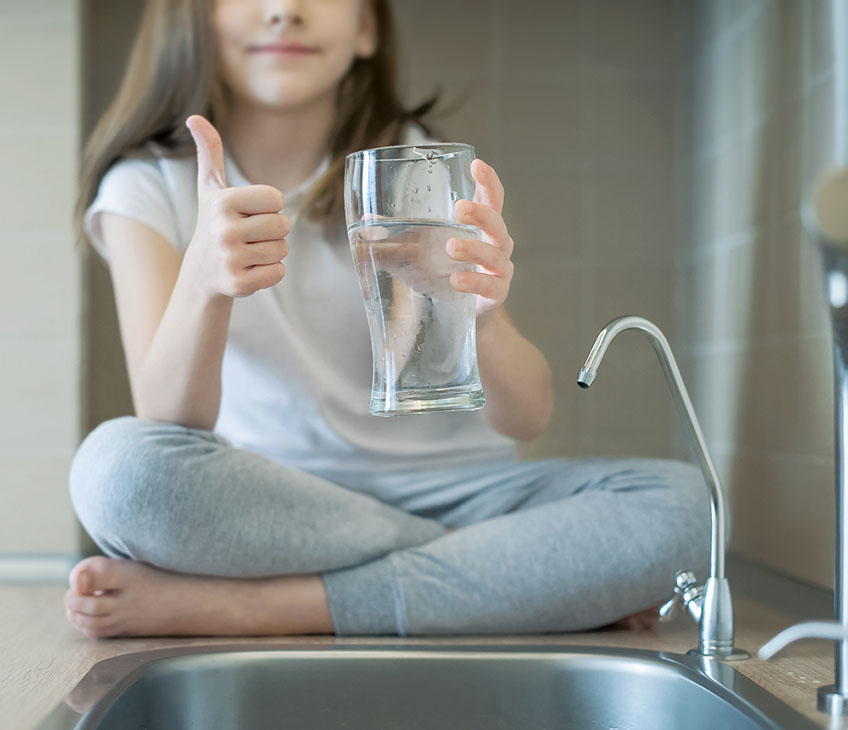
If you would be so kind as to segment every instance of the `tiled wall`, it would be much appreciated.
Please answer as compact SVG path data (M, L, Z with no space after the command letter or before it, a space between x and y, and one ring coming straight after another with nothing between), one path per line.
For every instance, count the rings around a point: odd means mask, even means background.
M829 354L816 260L802 243L796 208L815 171L828 154L831 95L826 2L783 3L760 0L642 0L637 4L610 0L484 0L466 3L432 0L428 4L396 2L410 102L439 87L464 103L441 120L446 139L472 142L501 175L507 194L505 216L516 243L516 274L508 307L522 330L545 352L554 367L558 400L553 425L540 440L523 447L526 457L613 454L688 457L688 449L653 350L639 334L625 333L610 347L595 385L586 392L575 386L576 374L603 324L624 313L653 319L669 336L734 508L734 549L781 571L829 586L832 544L832 450ZM114 348L97 366L116 375L85 396L91 414L129 402L121 353ZM107 276L93 280L101 305L88 344L118 343ZM64 499L64 474L58 465L52 488ZM36 325L18 330L29 339L46 318L33 315Z
M679 427L663 376L648 341L633 333L622 334L610 349L596 384L586 392L576 386L576 376L601 327L617 315L637 314L654 320L673 341L673 246L677 189L672 164L680 144L676 93L680 53L687 54L690 3L682 0L642 0L637 4L606 0L532 0L518 5L510 0L479 0L467 3L433 0L427 3L394 2L400 34L408 102L420 101L440 85L447 103L457 99L462 103L439 121L447 139L474 143L479 156L494 165L506 187L505 217L516 244L516 273L508 306L521 330L546 353L555 370L557 407L552 426L539 440L523 447L527 457L616 453L661 456L672 455L672 431ZM88 399L90 426L131 409L108 277L98 261L92 261L92 327L87 345L92 351ZM118 80L89 79L88 91L101 95ZM131 28L135 3L120 5L128 20L117 27ZM121 50L115 47L109 69L121 66ZM99 35L90 23L91 43L97 45ZM103 59L89 67L104 68Z
M459 96L465 103L441 124L449 139L474 143L478 154L498 171L506 189L505 219L516 243L514 283L507 306L522 331L547 355L555 371L557 406L552 425L540 439L522 448L527 457L621 454L673 456L673 433L679 426L665 381L648 339L632 331L620 335L609 349L595 384L587 391L576 386L576 377L600 329L611 319L628 313L654 320L674 344L673 271L677 189L674 162L682 143L677 114L678 67L688 54L691 3L672 0L641 0L637 3L614 0L495 0L463 3L435 0L427 3L396 3L409 69L410 99L419 99L441 85L448 101Z
M801 233L799 209L818 173L831 160L833 145L833 81L830 2L727 1L701 0L693 17L694 59L691 65L690 144L680 167L691 182L689 236L681 237L675 256L677 328L683 374L692 385L694 403L720 475L731 496L734 519L732 545L736 552L781 572L829 588L832 582L834 528L833 413L831 352L817 253Z
M71 214L78 161L78 16L76 3L69 0L40 0L36 3L0 1L0 110L0 259L0 405L0 574L5 560L21 554L31 558L74 553L79 540L67 490L67 472L80 436L80 264L72 249Z

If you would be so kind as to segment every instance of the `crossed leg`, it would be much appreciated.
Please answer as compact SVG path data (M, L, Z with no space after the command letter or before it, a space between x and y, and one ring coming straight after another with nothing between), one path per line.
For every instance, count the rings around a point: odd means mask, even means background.
M630 627L648 624L649 608L667 592L680 561L706 554L706 491L692 465L654 460L551 460L510 465L491 471L488 488L439 515L442 522L460 530L456 535L435 520L415 516L355 492L309 477L301 494L282 466L222 444L213 435L135 419L108 426L81 448L71 473L72 494L82 521L111 558L87 558L73 569L66 598L67 617L89 637L128 635L252 635L316 633L415 634L578 630L616 622ZM335 548L323 554L324 569L290 552L283 566L266 564L274 549L246 530L221 551L221 535L208 528L186 497L191 494L206 502L219 496L217 486L240 474L240 486L226 485L239 502L241 515L254 516L260 538L288 531L290 551L320 527ZM124 463L145 465L131 476L112 464L98 480L90 461L115 452L116 439L126 449L145 440L149 446ZM131 524L116 517L103 494L130 480L137 485L129 496ZM266 468L297 493L280 506L265 493ZM262 501L274 529L269 531L246 501ZM170 505L166 519L151 519L148 512L161 513L163 498ZM182 551L174 534L175 523L185 523ZM191 478L186 482L173 475L177 461ZM346 533L337 520L343 516L349 524L360 527ZM155 490L139 488L143 478L160 486ZM238 534L237 519L226 526ZM293 499L306 499L298 511ZM175 479L180 487L162 488ZM239 460L238 470L225 466ZM91 496L91 483L101 485Z

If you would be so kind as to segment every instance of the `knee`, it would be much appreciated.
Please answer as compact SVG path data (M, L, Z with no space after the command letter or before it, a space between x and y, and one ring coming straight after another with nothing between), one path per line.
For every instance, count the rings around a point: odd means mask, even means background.
M167 468L167 439L163 440L162 435L178 436L190 430L178 426L150 421L132 416L121 416L101 423L87 435L75 453L69 473L69 488L72 503L80 521L96 543L109 553L124 553L121 536L150 509L151 490L162 485Z
M707 478L700 467L694 463L681 461L668 461L670 467L673 471L674 475L671 480L673 489L680 495L681 508L688 516L690 524L694 523L703 528L709 534L711 523L711 489ZM717 489L721 490L723 500L723 518L725 530L725 548L730 544L731 516L728 497L727 493L723 485L717 485Z
M674 523L671 533L675 535L676 549L692 563L691 567L702 580L706 576L701 573L708 569L711 535L711 501L709 484L700 467L694 463L676 460L668 460L663 463L663 476L668 488L665 495L665 510L668 517ZM729 543L729 514L725 500L724 510L725 546Z

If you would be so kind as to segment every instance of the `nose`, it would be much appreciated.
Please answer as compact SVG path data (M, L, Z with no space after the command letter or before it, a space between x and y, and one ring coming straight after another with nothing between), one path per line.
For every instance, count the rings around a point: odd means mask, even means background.
M272 26L301 23L303 21L302 0L273 0L275 1L265 3L264 11L265 21Z

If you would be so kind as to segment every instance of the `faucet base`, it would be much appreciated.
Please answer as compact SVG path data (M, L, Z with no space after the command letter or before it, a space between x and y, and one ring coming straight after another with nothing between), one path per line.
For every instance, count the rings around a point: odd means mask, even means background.
M842 694L837 691L835 685L821 686L817 692L817 709L830 715L848 715L848 697Z
M711 653L707 654L702 654L698 648L694 648L688 651L686 655L699 656L707 656L721 661L728 662L745 660L751 658L750 652L734 647L726 654Z

